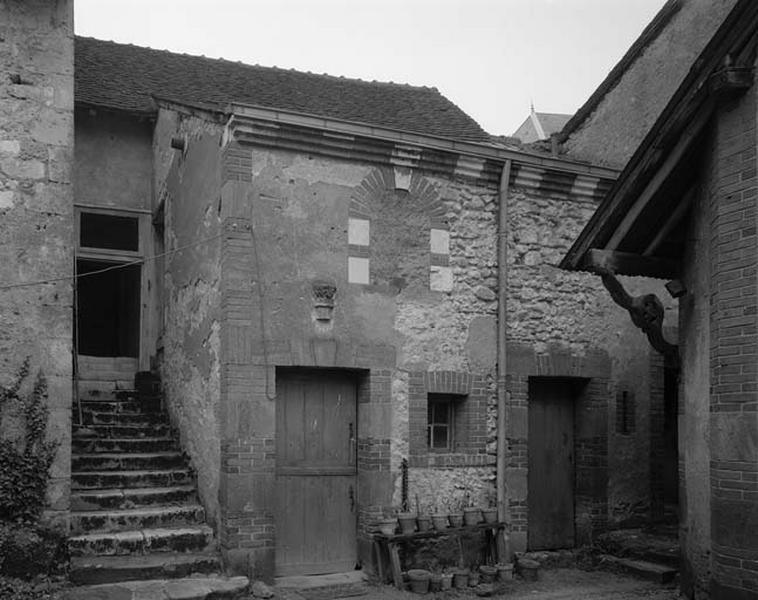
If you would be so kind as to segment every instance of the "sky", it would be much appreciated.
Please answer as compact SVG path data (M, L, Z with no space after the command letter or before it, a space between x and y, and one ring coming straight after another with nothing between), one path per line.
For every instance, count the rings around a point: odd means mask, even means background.
M490 134L511 135L529 114L531 102L537 111L573 114L586 100L662 6L666 0L75 0L75 32L79 35L198 55L369 80L388 81L435 87L477 121Z

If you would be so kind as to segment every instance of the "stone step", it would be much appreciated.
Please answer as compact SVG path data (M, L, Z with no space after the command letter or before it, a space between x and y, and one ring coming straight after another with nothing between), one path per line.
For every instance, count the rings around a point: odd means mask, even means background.
M80 378L77 384L80 397L95 398L101 396L110 396L114 391L134 389L134 374L122 373L114 374L115 376L106 378L97 374L93 373L91 379Z
M120 600L134 599L147 600L165 600L169 599L194 600L220 600L237 598L248 589L249 583L247 577L190 577L192 578L157 580L133 581L72 588L63 593L63 600L103 600L107 599Z
M311 600L332 600L338 598L354 597L366 595L370 590L368 579L364 571L355 570L347 572L318 575L292 576L278 577L274 580L277 598L280 594L287 599L293 593L293 597Z
M186 460L181 452L153 452L151 453L106 453L76 454L72 455L72 473L78 473L86 471L106 471L151 470L162 470L186 466Z
M138 401L131 399L125 400L113 398L114 399L82 399L81 404L82 413L101 412L106 412L120 414L142 414L143 408ZM76 405L73 410L77 410Z
M181 506L145 506L137 508L71 512L71 527L74 534L85 533L125 531L139 529L149 529L201 524L204 522L205 514L202 506L196 504Z
M194 478L191 470L187 467L176 469L132 471L100 471L78 472L72 473L72 490L85 490L123 488L168 487L194 484Z
M173 506L194 504L198 501L194 485L182 485L184 486L163 487L127 488L85 490L71 493L71 509L75 511L90 511L110 509L124 509L142 506L158 505Z
M668 548L648 549L641 553L641 554L638 558L652 563L656 563L668 566L672 568L678 569L680 564L680 552L678 547L674 548Z
M82 417L84 425L113 425L122 426L167 424L167 414L160 412L123 413L123 414L109 412L83 411Z
M82 354L77 354L77 360L80 370L86 368L93 369L116 368L134 373L138 370L138 360L136 357L124 356L98 356Z
M627 573L661 584L668 583L674 579L678 571L674 568L668 566L646 561L615 557L610 555L605 555L600 558L603 563L610 565Z
M73 425L73 434L74 438L90 438L94 437L105 438L129 438L152 437L161 437L171 435L171 430L169 424L145 424L119 425Z
M178 451L178 442L173 438L164 435L163 437L119 438L83 438L75 437L72 441L72 448L74 453L84 454L91 453L148 453Z
M71 558L69 575L70 581L77 585L89 585L138 580L183 578L195 574L218 574L222 572L222 564L217 554L211 553L157 553L145 555L77 557Z
M119 556L123 555L174 552L198 552L211 550L213 542L213 530L206 525L193 526L146 529L104 533L96 533L82 534L69 537L68 545L71 556Z

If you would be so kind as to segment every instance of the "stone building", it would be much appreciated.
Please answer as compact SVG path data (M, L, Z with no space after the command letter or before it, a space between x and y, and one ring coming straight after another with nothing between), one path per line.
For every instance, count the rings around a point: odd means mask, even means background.
M130 554L170 549L137 576L168 575L162 564L170 557L173 575L218 567L209 551L219 549L229 570L261 576L336 571L374 564L369 533L378 518L418 499L427 508L496 501L509 526L510 551L575 546L609 526L661 517L666 499L663 426L664 362L590 274L561 272L556 265L618 175L614 169L493 143L477 124L434 89L362 81L244 65L71 36L71 5L11 2L1 4L8 15L5 61L16 78L2 84L2 208L1 238L8 284L35 284L2 289L8 335L3 338L2 376L11 375L23 350L55 380L53 421L61 444L50 495L51 507L71 529L75 576L79 582L136 577ZM130 387L137 371L160 374L167 415L142 413L132 400L113 404L110 392ZM628 280L635 293L660 292L655 282ZM77 280L46 282L75 272Z
M756 100L755 69L758 34L758 7L753 1L714 3L708 13L715 23L706 37L699 21L685 22L680 32L689 57L665 99L641 99L639 110L649 116L631 156L623 150L624 171L562 262L564 268L594 272L611 282L615 275L644 275L669 280L668 287L679 299L678 345L665 347L670 357L681 365L679 417L680 540L683 560L682 587L686 597L739 600L757 597L758 589L758 403L756 375L756 181ZM617 97L616 111L609 110L614 100L607 100L599 135L590 124L582 134L588 138L597 135L614 138L608 131L617 125L621 133L627 126ZM619 72L621 88L638 75ZM631 312L639 317L642 299L636 299ZM692 11L699 3L686 3L681 11ZM612 112L623 117L615 122Z

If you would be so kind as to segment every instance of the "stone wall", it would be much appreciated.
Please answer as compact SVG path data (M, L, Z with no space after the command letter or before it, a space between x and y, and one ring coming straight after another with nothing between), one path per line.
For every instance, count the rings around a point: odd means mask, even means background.
M156 153L165 153L172 135L186 136L186 151L175 151L172 165L167 173L164 187L166 252L164 272L162 375L171 422L179 430L182 448L188 453L197 475L199 495L211 525L218 527L220 454L219 405L221 382L220 348L221 314L220 281L220 225L218 198L220 182L220 167L218 151L220 131L211 124L193 118L161 113L154 145ZM160 121L164 118L168 119L168 125Z
M577 487L577 532L602 528L608 523L618 525L631 520L649 519L651 515L651 491L650 470L652 450L650 444L651 390L664 382L651 380L651 355L654 351L643 334L633 325L627 312L614 304L598 277L590 274L564 272L556 267L597 206L593 200L556 194L548 195L523 186L510 189L509 215L508 332L508 373L511 378L508 440L510 456L507 476L512 518L515 524L513 539L516 550L525 548L528 525L527 505L528 385L530 377L569 377L592 381L590 392L577 398L577 442L592 451L586 458L590 465L594 459L603 472L590 469L594 483L583 491ZM655 293L666 305L667 326L676 322L676 307L661 282L639 278L621 278L629 294ZM616 431L618 401L625 393L634 399L634 430L624 433ZM596 409L585 414L581 407L588 402ZM589 539L587 534L579 537L580 541Z
M399 510L405 499L413 510L417 499L422 508L456 508L466 503L484 504L494 498L497 277L496 252L497 192L493 187L429 174L230 143L221 150L223 179L219 212L223 231L221 255L221 545L233 569L272 573L276 525L274 516L276 368L289 366L342 368L360 371L358 446L358 514L361 555L368 565L370 550L364 533L377 517ZM529 377L571 376L590 380L577 405L578 474L581 481L576 490L579 524L588 540L596 526L650 511L650 357L647 339L633 327L627 313L614 304L596 276L561 272L556 265L595 208L594 201L512 185L509 248L509 371L512 377L509 489L524 548L527 520L524 487L528 473L519 462L525 456ZM430 451L427 445L427 406L429 393L453 396L456 431L450 452ZM624 389L635 397L635 430L615 436L615 394ZM324 281L335 289L334 305L326 318L319 310L315 289ZM641 280L624 280L631 294L654 291L666 302L661 285ZM408 494L404 499L400 465L408 459Z
M7 286L72 275L73 197L73 2L66 0L2 0L0 5L0 120L0 280ZM48 491L49 517L64 524L69 506L70 484L72 336L72 280L54 282L0 290L0 302L3 308L0 322L0 381L7 384L26 355L31 358L32 373L41 368L49 382L50 437L59 441L60 446L51 470L52 479Z

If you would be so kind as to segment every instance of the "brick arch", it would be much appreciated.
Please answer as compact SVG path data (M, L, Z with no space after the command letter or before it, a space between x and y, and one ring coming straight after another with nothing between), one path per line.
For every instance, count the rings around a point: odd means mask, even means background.
M441 229L443 239L447 239L448 226L445 206L434 186L422 175L411 169L398 167L394 169L373 169L353 191L350 198L349 209L350 226L349 231L348 280L354 283L369 283L401 289L409 285L419 285L422 280L427 288L443 290L437 283L439 269L448 270L446 253L440 260L439 243Z
M397 190L400 194L405 191L396 189L396 181L395 172L389 169L375 169L354 189L350 198L349 217L369 219L373 213L375 201L391 190ZM425 177L417 172L412 171L410 186L406 193L413 199L416 209L429 215L435 227L447 229L449 224L445 218L446 209L436 189Z

